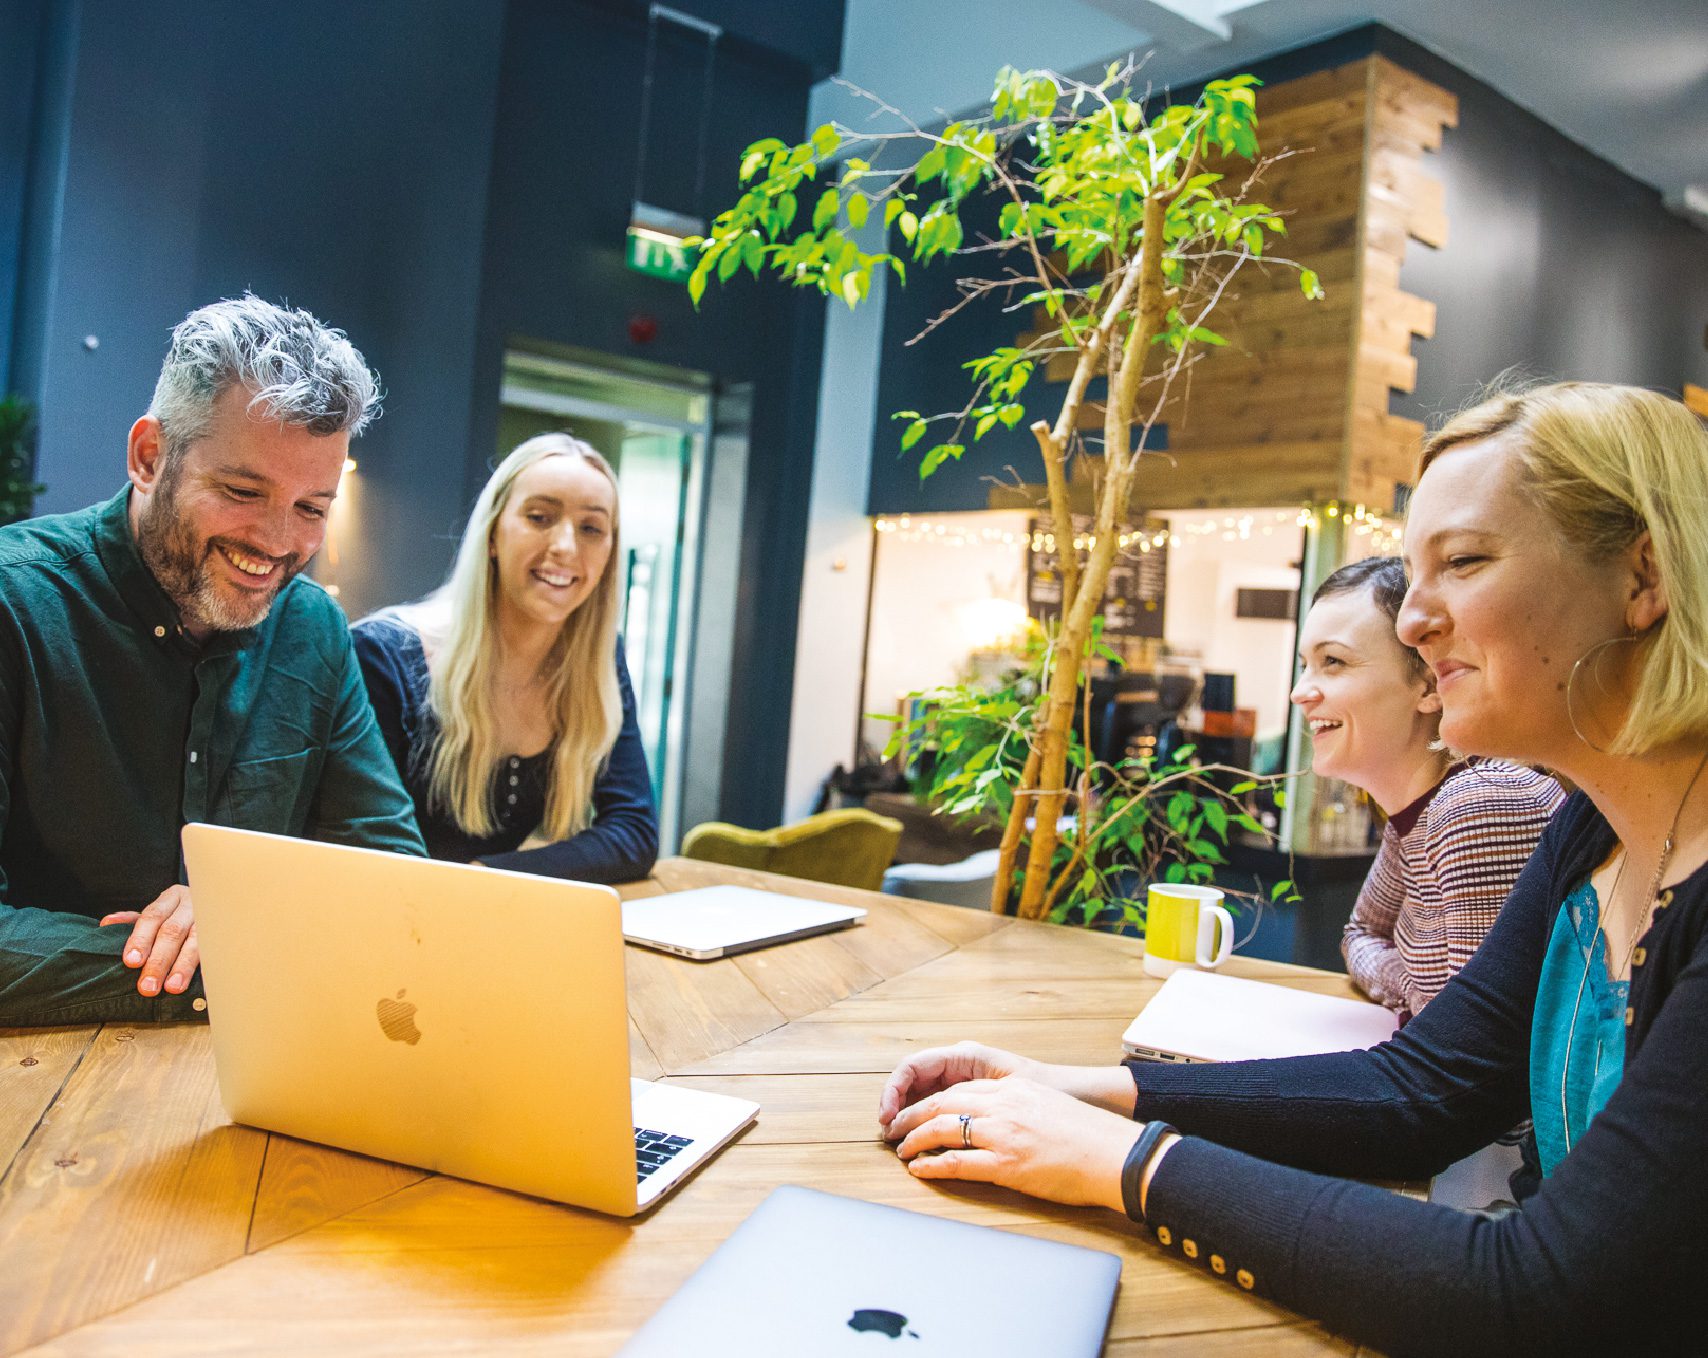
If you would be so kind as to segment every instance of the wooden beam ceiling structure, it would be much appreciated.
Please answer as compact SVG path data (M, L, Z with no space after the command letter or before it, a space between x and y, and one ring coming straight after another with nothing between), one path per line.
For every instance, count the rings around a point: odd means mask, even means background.
M1134 514L1169 509L1304 505L1335 501L1391 511L1411 480L1424 427L1389 412L1390 393L1414 390L1417 370L1410 342L1434 333L1435 306L1400 285L1408 239L1440 248L1448 230L1441 185L1427 171L1425 158L1458 119L1456 97L1378 55L1262 90L1258 98L1259 133L1265 154L1290 153L1268 166L1252 195L1285 215L1289 233L1275 247L1318 274L1326 296L1316 303L1302 296L1294 269L1248 264L1206 324L1229 340L1182 375L1163 413L1169 449L1143 458L1133 493ZM1073 499L1076 512L1089 511L1099 459L1074 459ZM1042 487L1018 486L992 491L992 508L1034 507L1045 499ZM1081 426L1094 439L1101 431L1103 409L1088 405ZM1064 383L1072 369L1066 354L1046 369L1046 381ZM1226 167L1230 175L1249 171L1240 163Z

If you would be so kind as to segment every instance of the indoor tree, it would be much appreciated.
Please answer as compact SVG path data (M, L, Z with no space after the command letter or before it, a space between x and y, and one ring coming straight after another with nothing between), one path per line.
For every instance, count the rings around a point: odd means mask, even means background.
M930 476L999 426L1012 429L1028 416L1027 396L1040 365L1066 355L1073 369L1053 419L1033 419L1062 575L1061 619L1041 661L1037 693L1002 729L1024 740L1024 757L992 755L968 776L969 795L1001 782L1007 815L991 908L1006 911L1026 846L1017 914L1034 919L1053 912L1087 872L1092 833L1082 813L1074 845L1059 844L1057 825L1070 791L1070 761L1085 795L1095 772L1088 757L1073 759L1076 715L1099 611L1140 458L1174 387L1192 362L1225 340L1206 324L1237 272L1252 263L1294 269L1306 296L1321 296L1316 275L1267 249L1285 223L1254 195L1265 160L1259 154L1254 76L1210 81L1192 104L1155 101L1133 90L1138 65L1128 60L1092 84L1045 71L1000 71L986 112L928 131L879 103L899 127L875 133L827 123L799 144L767 138L748 147L738 169L744 192L691 246L698 254L687 285L697 305L711 277L727 282L742 267L841 298L852 308L868 295L873 270L890 269L905 283L906 264L950 257L973 271L958 279L959 300L933 326L965 307L988 303L1012 312L1041 306L1048 323L1034 339L970 358L971 393L961 409L940 413L900 412L902 449L922 448L920 475ZM1090 457L1095 507L1084 565L1078 562L1069 491L1069 459ZM995 233L969 240L961 216L975 195L994 194L1001 204ZM878 215L899 252L865 250L856 237ZM1184 809L1184 830L1220 814ZM1100 406L1100 440L1081 429ZM1155 771L1120 769L1142 783Z

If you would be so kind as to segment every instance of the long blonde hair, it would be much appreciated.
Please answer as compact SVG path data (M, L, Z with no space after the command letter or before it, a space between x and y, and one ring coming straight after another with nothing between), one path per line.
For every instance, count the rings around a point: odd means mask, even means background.
M1570 548L1592 563L1609 561L1649 533L1669 608L1644 637L1642 671L1628 715L1609 752L1638 755L1681 739L1708 734L1708 429L1679 401L1640 388L1583 382L1565 382L1497 395L1454 418L1425 444L1419 474L1449 449L1501 435L1512 436L1524 481Z
M577 457L607 477L613 492L610 557L592 593L567 619L541 670L549 683L547 707L552 716L553 739L545 808L539 833L556 842L588 826L595 780L622 727L622 709L616 670L620 544L615 473L607 461L589 445L564 433L534 436L517 446L499 465L477 498L446 584L427 600L424 612L438 621L428 700L440 728L426 767L430 807L449 814L469 836L484 837L495 832L494 783L506 752L500 744L493 700L498 651L497 614L499 581L492 554L495 531L520 475L548 457Z

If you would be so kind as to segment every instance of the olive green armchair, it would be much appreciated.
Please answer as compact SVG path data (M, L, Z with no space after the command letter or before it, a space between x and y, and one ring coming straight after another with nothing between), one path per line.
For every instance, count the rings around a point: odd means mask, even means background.
M892 860L903 828L900 822L859 808L846 808L813 815L798 823L760 832L718 822L703 823L688 832L680 851L684 857L838 885L877 891Z

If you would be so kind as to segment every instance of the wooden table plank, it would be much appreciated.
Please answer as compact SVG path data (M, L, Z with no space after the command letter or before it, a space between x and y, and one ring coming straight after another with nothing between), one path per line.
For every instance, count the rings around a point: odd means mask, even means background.
M1120 1253L1126 1268L1111 1327L1112 1346L1154 1335L1221 1341L1206 1352L1350 1353L1350 1349L1300 1341L1298 1319L1162 1253L1139 1229L1111 1213L1054 1207L981 1185L926 1185L908 1176L886 1147L871 1145L732 1147L654 1216L632 1225L452 1180L433 1179L84 1327L43 1352L74 1354L176 1355L227 1351L238 1334L245 1352L284 1354L331 1347L383 1354L491 1352L610 1354L779 1183L804 1183L864 1199Z
M103 1029L21 1152L0 1189L0 1239L7 1242L7 1264L0 1272L0 1352L10 1352L242 1255L262 1163L266 1134L231 1125L217 1102L208 1030L198 1025Z
M861 1072L887 1073L905 1056L920 1049L970 1039L1009 1049L1043 1061L1086 1064L1119 1062L1126 1019L1066 1019L1045 1023L1029 1020L966 1017L947 1020L844 1023L808 1019L787 1025L735 1049L713 1055L678 1069L674 1074L691 1075Z
M628 1000L631 1018L664 1071L671 1071L738 1044L785 1023L785 1016L730 959L698 962L631 946L625 950Z
M767 948L733 958L734 965L789 1019L801 1018L882 981L884 977L861 961L837 934L800 940L789 947Z
M372 1203L430 1176L425 1171L276 1134L269 1138L246 1247L249 1253L263 1250L285 1238Z
M95 1040L98 1028L83 1027L28 1030L0 1030L0 1181L10 1171L16 1157Z

